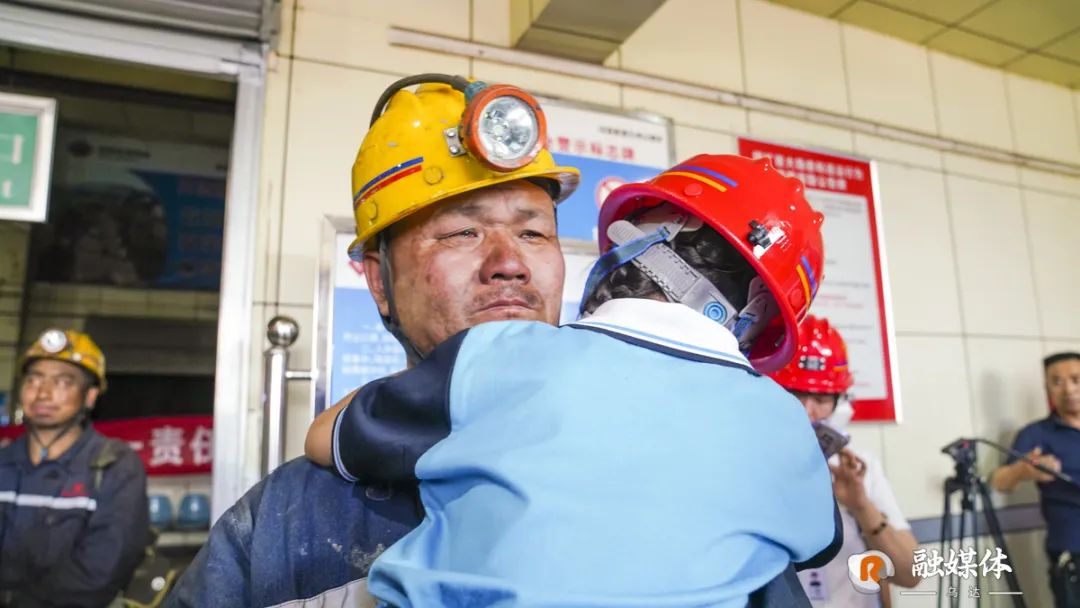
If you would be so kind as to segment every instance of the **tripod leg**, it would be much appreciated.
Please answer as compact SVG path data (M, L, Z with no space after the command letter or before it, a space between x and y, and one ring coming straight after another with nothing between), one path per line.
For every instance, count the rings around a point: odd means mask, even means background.
M961 551L965 540L966 523L970 510L970 501L967 500L966 491L962 498L959 527L959 534L956 545ZM952 574L949 578L951 587L960 588L960 579L958 574ZM955 608L959 606L959 596L953 599L952 606Z
M987 487L983 481L979 478L977 485L992 538L996 544L1006 555L1010 554L1005 541L1002 530ZM1015 570L1004 573L1008 584L1009 590L1016 593L1021 591ZM1014 608L1026 608L1026 603L1022 595L1013 595Z
M946 480L943 487L944 499L943 513L941 521L940 544L940 553L943 554L946 544L952 544L950 539L952 527L951 522L951 489L949 481ZM938 601L938 608L941 608L943 600L943 577L938 577L937 593Z
M973 509L972 516L972 533L974 548L977 557L979 554L979 512L977 507ZM981 608L981 601L982 597L981 592L976 599L976 607Z

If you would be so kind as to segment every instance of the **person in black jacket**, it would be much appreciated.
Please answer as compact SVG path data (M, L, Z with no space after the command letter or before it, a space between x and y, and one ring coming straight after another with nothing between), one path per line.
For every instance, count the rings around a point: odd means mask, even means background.
M101 607L109 605L126 585L143 556L149 537L145 470L137 454L124 443L103 437L90 426L86 416L105 387L105 358L90 337L75 331L47 330L23 356L20 396L27 433L0 451L0 606L24 607L53 606Z

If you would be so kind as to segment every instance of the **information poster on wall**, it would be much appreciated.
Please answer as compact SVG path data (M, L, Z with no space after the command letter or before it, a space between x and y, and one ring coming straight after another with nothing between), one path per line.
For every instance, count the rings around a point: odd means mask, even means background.
M608 110L561 101L542 99L548 128L548 146L558 164L578 168L581 172L581 182L577 191L559 206L559 234L562 239L597 241L597 219L599 206L610 191L625 183L648 180L673 163L671 129L669 120L646 114L630 114L616 110Z
M739 139L739 154L755 158L769 158L780 172L804 181L807 200L826 217L823 227L826 258L823 282L810 313L827 318L842 334L847 344L849 363L855 382L851 392L854 398L855 420L873 422L900 422L898 380L881 223L876 195L874 167L870 161L747 139Z
M610 191L624 183L649 179L673 163L670 121L648 114L632 114L555 100L541 100L548 125L548 144L557 164L579 168L581 172L581 184L573 196L560 204L558 211L559 234L562 241L566 267L561 324L575 320L588 271L596 257L597 221L599 205ZM368 288L362 265L348 259L346 251L353 238L352 220L345 218L328 218L324 240L323 263L317 312L316 367L321 370L314 391L315 414L340 400L353 390L375 379L405 369L406 359L403 349L384 327Z
M159 140L148 140L70 129L58 136L48 223L37 232L34 241L39 262L37 280L136 287L217 290L220 278L228 148Z

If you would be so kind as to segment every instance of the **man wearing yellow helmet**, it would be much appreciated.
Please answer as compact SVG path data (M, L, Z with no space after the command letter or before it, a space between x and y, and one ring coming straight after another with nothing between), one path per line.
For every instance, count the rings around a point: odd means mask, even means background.
M106 387L105 357L89 336L75 331L52 329L43 333L22 358L20 396L27 433L0 452L0 605L29 606L104 606L114 599L130 579L143 554L149 535L145 471L139 458L125 443L104 438L87 423L87 416Z
M518 319L558 323L565 266L556 231L555 205L571 194L579 181L577 169L557 166L545 147L544 116L535 100L521 89L449 76L426 74L397 81L378 100L370 129L361 145L352 171L352 207L358 232L349 254L363 263L370 288L388 330L400 341L412 366L450 336L484 321ZM215 524L208 541L168 598L166 606L272 605L316 596L362 579L376 556L419 524L423 516L415 487L356 486L302 457L284 464L254 487Z
M367 281L387 327L405 347L411 367L449 337L483 321L516 319L557 323L564 271L555 230L554 205L569 196L577 185L577 169L556 166L545 146L544 115L534 100L520 89L440 75L426 74L397 81L381 97L353 168L353 207L358 233L349 253L363 262ZM425 516L415 485L389 487L349 483L302 457L284 464L255 486L215 524L208 541L165 602L166 606L369 605L359 584L379 554L415 528ZM753 608L802 606L807 602L791 567L750 599ZM415 93L403 89L422 84Z

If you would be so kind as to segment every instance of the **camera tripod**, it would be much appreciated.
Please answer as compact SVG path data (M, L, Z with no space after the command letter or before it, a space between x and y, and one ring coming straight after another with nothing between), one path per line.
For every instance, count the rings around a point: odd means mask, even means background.
M1002 530L986 484L975 472L975 441L968 439L959 439L943 448L942 452L954 459L954 475L944 481L944 507L941 522L941 557L945 556L946 548L951 549L954 541L962 546L965 536L965 524L970 515L972 524L971 534L977 559L979 554L979 510L975 508L978 499L993 541L1005 554L1009 555ZM1014 570L1004 572L1014 608L1027 608ZM951 517L952 497L960 493L959 535L954 538ZM950 588L959 587L959 574L953 573L947 576ZM944 576L938 579L938 607L942 606ZM959 597L950 597L950 607L955 608L959 607ZM981 593L975 604L981 607Z

